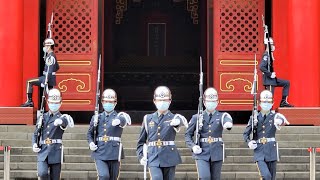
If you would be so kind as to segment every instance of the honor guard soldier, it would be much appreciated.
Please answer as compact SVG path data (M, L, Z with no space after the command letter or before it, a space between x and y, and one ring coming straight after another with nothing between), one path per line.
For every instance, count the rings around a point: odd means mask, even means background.
M131 120L130 116L126 113L122 112L118 113L114 110L116 106L117 102L117 96L116 92L112 89L107 89L103 92L101 102L103 106L104 112L93 116L91 120L89 128L87 134L87 138L92 155L91 156L95 161L97 171L99 180L115 180L118 178L120 169L120 162L124 157L123 149L121 141L121 136L123 132L123 128L127 125L131 125Z
M271 92L267 90L263 90L260 94L260 103L261 111L258 113L256 122L252 122L252 115L247 126L243 134L244 141L248 144L249 148L254 150L254 160L257 164L259 173L262 179L267 180L276 180L276 164L279 160L279 156L278 145L275 138L276 129L280 130L280 125L290 124L282 114L270 111L272 107L273 103L273 96ZM253 137L251 140L250 135L253 132Z
M137 146L137 155L141 165L148 166L151 177L154 180L171 180L175 179L175 167L182 162L180 155L174 141L176 134L180 130L180 126L184 125L187 126L187 122L184 116L170 112L169 108L172 98L171 92L168 87L164 86L160 86L155 89L154 93L154 97L153 101L157 109L154 113L145 115L143 119L142 127L138 141ZM144 147L147 147L147 150L144 150ZM145 172L146 174L146 167Z
M21 107L33 107L34 105L33 100L32 102L33 86L38 86L45 87L45 83L47 83L49 89L54 88L52 87L56 85L56 73L59 69L59 65L55 55L53 51L54 50L54 46L55 44L53 39L49 38L46 38L43 44L43 50L46 55L45 58L45 65L43 73L43 75L37 78L33 78L28 80L27 83L27 100L23 105L22 103Z
M34 152L38 153L37 160L38 175L41 180L59 180L61 171L61 165L63 161L63 151L62 138L63 134L67 127L74 127L74 123L72 118L70 115L64 114L62 115L59 111L61 104L62 99L60 91L54 88L49 90L47 103L50 111L39 116L36 128L34 134L32 138L33 150Z
M290 82L287 80L285 80L277 78L276 74L277 73L273 71L273 61L275 60L273 57L273 53L275 49L275 47L273 39L270 36L269 40L271 53L269 55L269 50L267 45L266 50L263 56L260 65L260 70L262 71L263 75L263 85L274 94L274 88L277 87L283 87L282 93L282 97L280 105L280 107L293 107L293 105L289 104L287 100L289 94ZM266 42L269 39L265 39Z
M220 180L221 174L222 164L224 160L225 155L224 150L224 144L222 138L222 133L224 129L231 130L233 123L232 117L226 112L223 113L216 110L218 103L218 95L216 89L211 87L206 89L203 95L203 102L206 108L203 114L196 114L192 116L185 134L185 138L187 146L191 149L193 153L193 157L196 161L198 176L199 179L208 180ZM198 134L199 138L196 144L193 140L193 135ZM201 124L200 125L197 131L197 123Z

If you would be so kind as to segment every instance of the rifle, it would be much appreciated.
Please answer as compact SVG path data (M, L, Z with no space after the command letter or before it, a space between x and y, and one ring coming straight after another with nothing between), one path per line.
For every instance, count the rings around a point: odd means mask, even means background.
M257 138L257 125L258 121L257 116L258 116L257 103L257 69L256 67L257 63L256 59L256 55L255 53L254 70L254 78L252 87L251 92L254 98L252 114L251 118L252 132L252 140L256 140Z
M101 55L100 53L98 65L97 79L96 96L94 116L94 131L93 140L94 144L96 144L97 132L98 119L99 109L100 90L100 81L101 65Z
M51 18L51 19L49 23L48 24L48 28L46 36L46 38L52 38L52 29L51 31L53 20L53 13L52 11ZM44 56L43 57L45 61L47 54L47 53L48 52L44 52Z
M44 108L45 98L45 94L48 87L48 74L49 74L48 72L45 74L44 89L42 94L41 103L41 104L39 112L40 112L38 117L37 128L37 137L36 142L39 148L40 146L41 136L43 125L43 117L45 109ZM51 17L51 21L48 23L47 38L51 38L52 36L51 27L53 19L53 13L52 11ZM46 61L47 55L47 53L45 52L43 57L45 62L48 67L48 70L53 63L52 61Z
M264 44L266 45L268 53L268 69L271 73L274 72L273 63L274 58L273 53L271 50L270 37L268 30L268 26L266 25L264 20L264 16L262 14L262 18L264 30Z
M196 145L200 145L200 135L199 131L202 129L203 123L203 79L202 62L202 58L200 55L200 72L199 77L200 75L199 84L199 90L200 94L199 99L198 110L197 114L198 114L197 118L196 127L196 134L195 143Z

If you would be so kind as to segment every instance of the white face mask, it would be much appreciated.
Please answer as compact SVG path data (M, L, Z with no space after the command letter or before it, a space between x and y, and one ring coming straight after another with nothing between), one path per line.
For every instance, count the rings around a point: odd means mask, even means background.
M43 53L44 51L45 53L48 52L47 46L46 48L44 45L43 49Z
M168 110L170 105L170 101L157 101L156 103L155 101L156 108L160 111L164 111Z
M57 103L48 103L48 106L51 112L55 113L56 112L60 109L61 105L60 103L56 104Z
M265 103L261 102L260 105L261 109L265 111L269 111L272 107L274 105L271 103Z
M216 101L206 101L205 104L207 110L210 111L214 111L216 108L218 104L218 102Z

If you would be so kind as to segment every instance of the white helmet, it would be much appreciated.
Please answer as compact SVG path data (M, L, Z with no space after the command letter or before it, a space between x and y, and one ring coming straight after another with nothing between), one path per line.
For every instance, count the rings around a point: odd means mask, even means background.
M203 100L206 101L217 101L218 99L218 94L216 89L212 87L210 87L206 89L203 95Z
M155 89L154 94L154 100L171 100L172 96L171 92L169 88L165 86L159 86Z
M260 101L267 102L268 102L272 103L273 101L273 96L271 91L267 90L263 90L260 94Z
M43 43L43 46L48 46L46 45L52 46L50 45L55 45L54 40L51 38L46 38Z
M102 99L100 100L105 101L117 101L117 96L116 92L112 89L108 89L104 90L104 91L102 95Z
M58 89L54 88L53 88L49 90L48 95L48 102L50 102L57 103L62 101L61 93Z

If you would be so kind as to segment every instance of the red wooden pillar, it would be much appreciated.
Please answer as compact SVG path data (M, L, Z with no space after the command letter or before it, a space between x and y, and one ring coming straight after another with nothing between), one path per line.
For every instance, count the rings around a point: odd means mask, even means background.
M288 59L288 24L288 17L287 19L288 11L288 1L291 1L289 0L280 0L282 1L274 0L276 1L272 1L272 35L275 43L276 49L274 52L275 61L274 66L278 77L282 79L286 79L292 81L290 82L294 81L290 78L290 59ZM280 88L275 88L274 98L275 100L275 106L273 107L278 107L280 103L282 96L282 89Z
M319 54L320 46L319 26L320 18L320 0L289 0L288 5L288 60L290 68L290 77L291 83L290 98L290 102L297 106L320 106L320 80L319 76L320 66L320 52Z
M22 73L23 51L23 0L2 0L0 3L0 53L0 106L16 106L21 103L22 95Z

